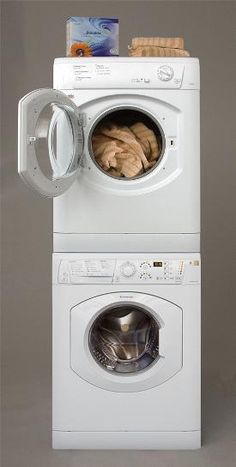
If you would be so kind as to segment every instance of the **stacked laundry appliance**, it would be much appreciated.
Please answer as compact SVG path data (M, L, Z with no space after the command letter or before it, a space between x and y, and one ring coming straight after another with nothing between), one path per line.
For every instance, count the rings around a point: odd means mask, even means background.
M96 57L79 59L66 58L56 59L54 65L54 89L39 89L28 94L19 102L19 173L27 184L42 195L53 198L53 447L60 449L190 449L200 447L200 213L199 64L197 58L149 58Z

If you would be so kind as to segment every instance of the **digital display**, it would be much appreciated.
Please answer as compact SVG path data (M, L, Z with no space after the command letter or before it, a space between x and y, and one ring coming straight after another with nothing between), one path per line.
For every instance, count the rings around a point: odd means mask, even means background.
M155 261L154 263L153 261L153 267L162 267L163 266L163 262L159 261Z

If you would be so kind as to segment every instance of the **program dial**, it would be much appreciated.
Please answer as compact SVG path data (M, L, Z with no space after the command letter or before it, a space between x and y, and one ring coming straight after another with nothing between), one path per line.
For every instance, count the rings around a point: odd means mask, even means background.
M168 81L172 79L174 75L174 71L172 67L167 65L162 65L164 66L160 66L157 71L158 78L162 81Z
M135 274L136 270L136 268L135 264L128 261L121 265L121 274L125 277L131 277Z

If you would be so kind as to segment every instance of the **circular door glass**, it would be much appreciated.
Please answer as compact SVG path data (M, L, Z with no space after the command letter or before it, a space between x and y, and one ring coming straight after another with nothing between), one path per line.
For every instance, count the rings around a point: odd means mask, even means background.
M106 370L116 373L133 373L143 370L151 365L159 357L159 326L157 322L150 313L143 308L132 304L123 303L111 306L99 315L94 321L89 334L89 348L94 359Z
M165 140L163 131L157 120L149 114L143 111L132 108L118 108L107 113L94 124L90 132L89 141L89 146L90 154L97 167L109 176L124 180L136 179L144 176L158 166L162 158L165 147Z
M50 180L60 178L72 173L77 167L76 155L81 153L82 151L79 145L82 145L82 134L79 139L78 134L80 130L79 125L74 124L77 120L74 114L74 109L68 106L55 103L48 103L39 114L35 131L36 138L35 147L35 152L38 164L43 174Z

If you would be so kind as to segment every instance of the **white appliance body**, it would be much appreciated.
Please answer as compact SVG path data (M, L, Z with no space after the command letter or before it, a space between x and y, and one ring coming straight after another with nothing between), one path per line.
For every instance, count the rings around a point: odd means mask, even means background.
M85 59L57 58L54 64L54 89L38 89L23 97L19 104L19 141L18 166L20 175L29 186L42 195L53 198L53 443L54 448L103 449L116 448L139 449L188 449L200 447L200 261L198 253L200 249L199 64L196 58L94 58ZM98 167L91 151L91 137L96 126L102 119L119 111L125 115L134 112L141 120L145 116L157 128L162 139L162 153L158 164L145 175L131 179L120 179L109 176ZM136 333L137 343L125 342L136 319L142 327ZM126 323L122 314L126 307L131 321ZM112 330L113 320L120 329ZM124 364L123 353L128 356ZM108 329L102 325L107 321Z
M200 258L198 254L70 254L53 254L53 447L60 449L191 449L200 447ZM129 306L142 310L154 319L159 328L159 339L158 354L150 365L140 371L117 373L104 366L104 359L97 359L97 353L93 354L89 342L93 334L94 324L104 313L108 313L117 305L121 311ZM128 330L124 326L124 334Z
M132 252L145 251L199 252L200 245L200 206L199 115L199 64L196 58L106 58L74 59L70 58L56 59L54 63L54 89L33 91L19 102L19 170L25 181L42 194L54 197L53 212L54 252L109 252L113 251ZM93 158L91 147L91 138L93 130L103 117L122 109L127 112L136 110L138 117L148 116L160 130L162 137L162 154L155 168L143 176L132 179L119 179L109 176L98 167ZM44 153L53 174L51 178L44 175L40 160Z
M71 97L84 116L84 154L81 169L71 188L63 195L54 200L54 251L78 251L77 244L80 251L112 251L116 251L139 252L141 243L144 251L199 251L200 237L200 190L199 87L199 68L197 59L148 58L139 60L127 58L109 59L102 59L82 62L60 59L54 62L54 87L61 90ZM153 171L141 178L134 180L117 180L102 173L94 163L89 151L90 134L91 130L102 115L120 108L133 108L142 113L148 113L156 120L163 130L165 141L165 151L161 162ZM170 80L161 80L158 70L169 66L174 72Z

